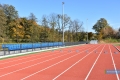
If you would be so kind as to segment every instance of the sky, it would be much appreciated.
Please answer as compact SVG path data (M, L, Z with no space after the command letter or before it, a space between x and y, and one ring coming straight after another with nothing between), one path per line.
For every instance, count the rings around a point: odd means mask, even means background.
M42 16L45 15L49 15L53 13L60 14L62 14L62 2L64 2L64 14L66 14L71 17L72 20L78 19L84 23L83 26L85 31L91 32L95 32L94 31L92 28L95 23L101 18L105 18L108 22L110 26L111 26L115 29L116 29L120 28L120 0L0 0L1 5L2 4L6 4L13 5L18 12L19 16L22 17L27 17L31 14L29 13L35 13L33 14L37 17L38 21L39 22Z

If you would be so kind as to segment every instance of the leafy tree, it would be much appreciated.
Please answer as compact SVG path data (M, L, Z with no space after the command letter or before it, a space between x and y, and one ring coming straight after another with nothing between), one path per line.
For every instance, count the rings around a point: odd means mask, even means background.
M116 34L117 38L120 39L120 28L119 28L117 33Z
M57 24L56 22L58 34L58 41L62 41L61 39L62 33L61 35L62 31L61 33L62 28L60 27L62 27L61 24L61 15L59 13L56 18L57 18Z
M32 26L30 26L31 34L31 41L34 42L38 41L39 40L39 36L38 33L39 35L37 27L38 26L36 22L37 22L37 20L36 16L32 13L30 13L29 20L31 23L28 23Z
M103 35L103 38L109 38L114 37L114 31L112 27L108 26L108 27L101 29L100 33Z
M5 38L6 34L5 35L6 31L6 17L2 9L1 8L0 6L0 38L3 39ZM3 40L2 42L4 42Z
M82 31L78 33L79 37L79 41L86 41L86 32Z
M107 20L103 18L100 18L100 21L99 19L93 27L93 28L98 34L101 30L102 29L108 26Z
M94 33L90 32L88 34L88 39L91 40L93 36L93 34Z
M20 18L20 23L19 24L24 27L24 33L25 31L24 36L22 41L25 42L30 42L31 40L31 23L29 19L28 21L28 19L24 17L25 18Z
M6 4L1 5L3 4L0 5L0 6L2 10L3 10L6 17L6 33L10 39L11 35L8 34L11 34L10 31L12 27L11 25L13 25L14 20L18 18L18 14L17 11L16 11L14 6Z
M63 19L63 15L53 13L48 16L44 15L42 17L40 26L37 22L37 19L35 15L32 13L31 12L28 18L24 17L18 17L18 12L15 8L14 6L6 4L0 4L0 38L6 38L8 37L13 40L11 41L18 42L36 42L43 41L41 42L52 41L62 41L62 37L63 31L62 29L64 29L65 37L65 41L71 42L74 41L78 41L83 40L84 36L85 36L85 32L83 30L81 33L83 23L76 19L77 20L71 20L71 19L66 13L64 16L64 23L62 23Z
M49 38L49 41L52 40L48 37L51 37L48 35L51 35L47 33L49 32L47 31L49 27L49 23L48 18L46 15L43 15L41 20L42 22L42 26L43 28L40 35L40 39L43 39L41 40L40 41L44 42L42 41L46 42ZM47 39L47 40L46 41L46 39Z
M53 13L54 14L50 14L49 19L49 24L51 28L52 40L52 41L56 41L54 40L55 38L55 31L57 24L57 17L56 19L57 15Z
M18 11L16 11L15 7L11 5L5 4L3 4L2 7L7 18L7 20L8 24L11 20L18 18Z

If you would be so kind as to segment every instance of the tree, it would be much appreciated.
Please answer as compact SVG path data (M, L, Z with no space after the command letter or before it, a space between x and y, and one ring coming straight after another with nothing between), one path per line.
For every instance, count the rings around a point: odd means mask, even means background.
M61 29L63 32L63 29L65 33L66 27L67 29L71 20L71 18L66 14L64 14L64 21L63 19L63 15L61 15L61 25L62 25ZM67 41L67 37L69 36L66 34L68 33L64 34L66 36L67 36L66 38L65 36L64 40ZM62 23L63 20L64 23Z
M114 31L115 32L111 26L108 26L102 29L101 30L100 32L103 38L109 38L114 37L114 33L115 35Z
M120 28L119 28L116 34L117 38L120 39Z
M72 34L74 24L72 20L71 19L69 23L68 36L68 42L72 42L71 41L73 35Z
M44 15L43 15L41 20L43 29L42 30L40 34L40 39L43 39L39 41L41 41L44 42L42 41L46 42L47 41L50 34L48 34L47 28L48 30L49 26L48 16ZM50 42L50 39L49 40Z
M49 24L51 28L52 40L54 43L55 39L55 31L57 24L57 15L53 13L54 14L50 14L49 19Z
M21 18L20 19L20 25L24 27L24 31L25 31L24 37L22 41L25 42L30 42L31 40L31 31L32 33L31 28L31 21L29 20L25 17Z
M81 30L80 35L79 41L86 41L87 36L86 33L87 32L82 31Z
M98 34L101 30L102 29L109 26L106 19L102 18L100 18L100 21L99 19L95 25L94 25L92 29L94 29Z
M93 34L94 33L90 32L88 34L88 38L90 41L93 37Z
M37 22L37 20L36 16L32 13L30 13L29 20L31 20L31 22Z
M82 28L83 22L81 22L78 20L74 20L72 23L73 28L72 26L74 34L74 41L79 41L79 39L80 33L78 32L81 32ZM79 33L79 36L78 34Z
M2 10L3 10L5 15L7 19L6 20L6 34L9 35L10 33L10 31L12 27L11 26L12 24L10 23L14 22L14 20L18 18L18 12L16 11L14 6L6 4L1 5L3 4L0 5ZM9 36L8 36L9 38L11 37Z
M6 20L7 20L5 15L2 9L1 8L0 6L0 38L3 38L1 39L5 38L6 34L5 35L6 31ZM4 42L3 40L2 42Z
M61 26L61 22L60 18L61 20L61 15L59 13L57 16L57 24L58 36L59 36L58 39L59 37L58 41L61 41L61 28L62 30Z
M11 20L18 18L18 11L16 11L15 7L11 5L5 4L3 4L2 7L7 18L7 20L8 24Z
M30 13L29 20L31 23L28 23L32 26L30 27L31 33L31 41L34 42L38 41L39 40L39 36L38 33L39 35L37 27L38 26L36 22L37 22L37 20L36 16L32 13Z

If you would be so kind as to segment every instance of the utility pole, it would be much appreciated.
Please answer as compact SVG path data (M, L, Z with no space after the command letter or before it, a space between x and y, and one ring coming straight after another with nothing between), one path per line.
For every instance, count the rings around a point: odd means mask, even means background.
M63 21L62 19L62 24L63 36L63 45L64 43L64 2L62 2L62 15Z
M88 41L88 31L87 22L88 18L86 21L87 33L87 43Z

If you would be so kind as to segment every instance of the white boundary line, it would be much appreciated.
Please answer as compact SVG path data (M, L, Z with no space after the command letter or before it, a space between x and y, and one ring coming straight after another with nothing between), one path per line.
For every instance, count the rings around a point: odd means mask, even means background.
M41 57L42 58L38 58L31 60L20 63L12 65L6 67L0 68L0 70L3 69L4 69L18 65L23 64L25 63L34 61L40 59L44 58L55 55L60 54L62 53L57 53L52 55ZM84 47L85 48L81 48L78 50L84 50L86 48ZM71 53L67 53L65 54L69 54ZM88 48L90 48L89 46ZM8 63L9 63L9 62L8 61Z
M4 77L5 76L19 71L32 67L40 64L51 60L53 59L50 59L42 62L36 63L38 64L33 64L33 65L22 68L8 73L6 74L1 75L0 77ZM76 56L81 53L85 51L86 50L82 51L79 53L67 58L63 60L58 62L58 63L52 65L57 65L57 64L67 60L75 56ZM90 47L89 49L91 49ZM94 47L95 47L95 46L94 45ZM92 48L93 48L93 47L92 46ZM60 57L60 56L59 55L59 57Z
M92 66L85 79L86 80L87 80L89 76L95 65L101 54L105 46L105 44L97 58L96 59Z
M23 57L19 59L17 59L13 58L16 60L11 60L3 62L0 63L1 64L9 63L12 62L22 60L32 58L41 56L48 55L50 53L47 53L43 54L39 55L39 54L27 56ZM51 53L52 53L52 52L51 51ZM26 58L25 59L25 57L26 57Z
M58 75L54 78L52 79L55 80L66 72L77 64L89 55L90 55L90 53L91 53L96 50L96 49L100 47L101 46L98 47L92 51L88 54L76 62L71 66Z
M117 70L115 64L114 59L112 55L111 48L110 50L110 46L109 44L109 49L110 51L113 64L116 74L117 80L120 80L118 74L116 70Z
M29 60L29 61L25 61L26 62L18 63L18 64L10 65L11 66L3 67L3 68L0 68L0 70L26 63L28 62L32 62L32 61L39 60L39 59L42 59L42 58L49 57L49 56L53 56L53 55L46 56L41 58L37 58L37 59ZM60 57L71 53L69 53L59 56ZM60 53L58 53L59 55ZM56 57L54 57L55 59ZM53 59L52 57L51 59ZM55 55L55 54L54 54ZM58 58L58 57L57 57Z

